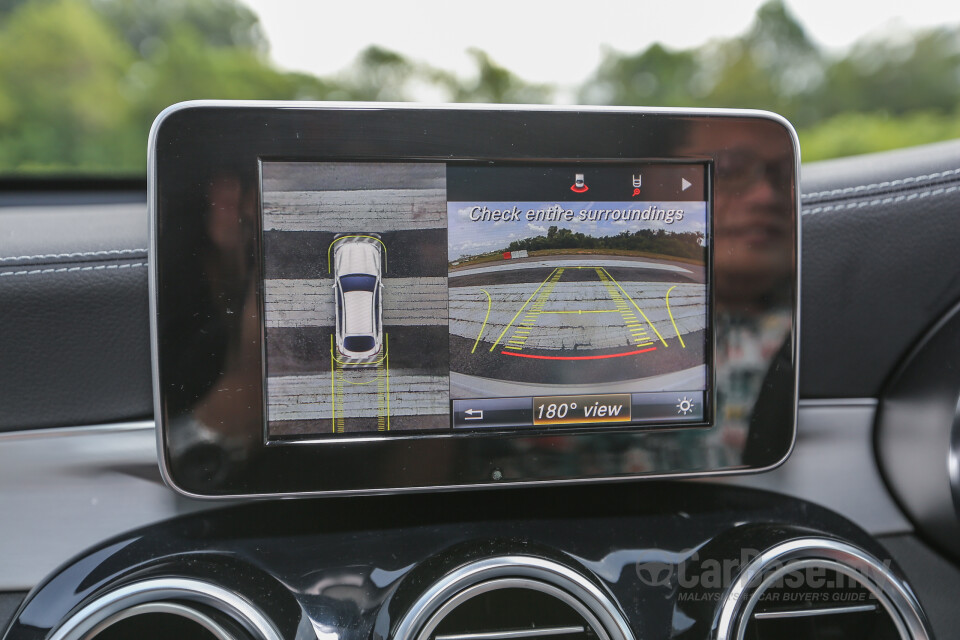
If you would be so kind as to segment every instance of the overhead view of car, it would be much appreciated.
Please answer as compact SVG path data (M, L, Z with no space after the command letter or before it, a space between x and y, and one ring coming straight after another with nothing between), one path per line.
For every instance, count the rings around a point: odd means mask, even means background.
M335 241L333 252L336 330L336 343L339 353L348 358L368 358L379 354L383 346L382 307L381 250L376 237L355 236Z
M302 3L258 0L0 0L0 640L948 640L960 635L960 5L939 0L863 3L736 0L721 3L443 2Z

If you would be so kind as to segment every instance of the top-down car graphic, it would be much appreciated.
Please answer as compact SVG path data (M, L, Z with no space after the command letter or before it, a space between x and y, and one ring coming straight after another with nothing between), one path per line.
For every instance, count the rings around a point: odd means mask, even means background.
M333 253L336 327L336 343L339 353L348 358L364 359L376 356L381 350L383 342L381 292L382 287L381 274L382 267L381 252L378 239L372 236L344 236L335 240Z

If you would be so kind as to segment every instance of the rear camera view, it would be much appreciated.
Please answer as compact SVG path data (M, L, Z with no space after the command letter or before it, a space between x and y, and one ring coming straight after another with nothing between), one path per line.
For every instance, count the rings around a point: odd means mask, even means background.
M702 420L707 376L706 357L708 302L706 279L707 216L703 166L651 167L595 169L579 171L554 167L540 169L476 168L448 169L449 288L450 292L451 394L457 426L500 426L523 415L531 425L622 423L644 420ZM504 194L526 196L523 200L502 198ZM529 199L550 194L556 199Z
M685 387L703 385L703 346L706 314L705 265L688 257L701 251L702 231L664 233L658 230L623 232L613 223L536 225L470 221L474 206L451 202L451 235L462 240L450 248L451 325L454 375L452 391L455 397L515 391L517 383L548 393L547 385L601 384L608 390L611 383L629 382L629 391L665 389L683 380ZM683 207L687 230L703 226L703 203ZM544 203L523 203L541 209L551 206ZM669 251L689 255L670 256ZM482 249L499 245L493 252Z
M267 436L273 439L340 434L450 428L448 362L445 169L442 164L299 163L264 162L262 166L263 200L264 309L266 354Z

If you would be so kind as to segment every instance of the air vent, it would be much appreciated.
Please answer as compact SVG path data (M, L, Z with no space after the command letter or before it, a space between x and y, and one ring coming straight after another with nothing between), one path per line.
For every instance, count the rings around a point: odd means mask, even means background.
M188 606L172 602L156 602L136 606L120 611L104 620L83 637L92 640L128 640L132 638L139 640L165 640L173 637L179 640L249 640L249 636L237 629L231 621L214 610L205 611L198 605Z
M725 599L716 636L718 640L830 640L835 639L868 640L927 640L929 636L918 604L911 593L891 571L874 557L851 545L830 540L806 539L782 544L764 553L747 566Z
M144 581L128 585L110 592L94 600L68 619L50 636L50 640L125 640L131 638L142 640L165 640L171 638L182 640L281 640L279 633L259 611L235 593L205 582L188 579L169 578Z
M413 606L394 634L394 640L634 640L629 626L609 598L587 579L565 566L540 558L518 556L488 559L465 566L442 579L424 594Z

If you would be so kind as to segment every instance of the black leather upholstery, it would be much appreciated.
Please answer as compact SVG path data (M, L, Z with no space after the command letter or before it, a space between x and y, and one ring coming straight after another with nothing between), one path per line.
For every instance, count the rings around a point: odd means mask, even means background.
M921 335L960 299L960 141L820 163L804 167L802 178L802 275L800 385L801 397L876 397L889 374Z
M142 417L152 414L146 257L147 227L145 202L87 204L80 206L22 206L23 195L13 207L0 207L0 430L92 424Z
M801 397L876 397L885 379L922 333L960 298L960 141L895 152L819 163L804 167L801 338ZM106 194L100 205L88 193L77 199L79 206L60 206L69 193L50 205L48 193L36 197L46 203L35 207L29 194L12 198L0 192L0 430L93 424L149 417L152 412L146 265L147 225L145 202L118 204L116 194Z

